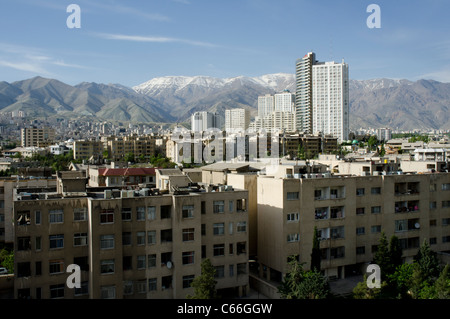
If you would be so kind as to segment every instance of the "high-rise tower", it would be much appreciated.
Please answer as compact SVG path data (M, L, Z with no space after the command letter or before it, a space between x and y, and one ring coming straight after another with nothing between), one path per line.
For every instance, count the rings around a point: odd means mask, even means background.
M312 109L312 66L316 63L315 58L315 53L309 51L303 58L296 60L296 91L295 98L296 120L296 129L301 132L311 134L313 126Z

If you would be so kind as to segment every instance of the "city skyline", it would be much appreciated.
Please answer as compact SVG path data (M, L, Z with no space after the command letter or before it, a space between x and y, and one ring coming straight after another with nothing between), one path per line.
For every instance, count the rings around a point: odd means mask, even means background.
M371 2L329 1L244 1L218 2L183 0L140 2L97 1L93 3L85 1L20 0L2 4L0 25L5 31L0 40L0 80L10 82L38 76L54 78L72 85L84 82L119 83L131 87L156 77L181 75L190 76L201 75L222 78L241 76L257 76L276 73L295 73L295 61L307 52L315 51L321 61L340 61L343 57L351 66L350 79L393 78L415 80L424 78L445 82L450 82L449 42L444 39L449 22L444 17L450 5L441 1L399 1L392 3L385 1L376 1L381 11L381 28L369 28L366 22L371 13L366 11ZM72 2L80 7L80 28L69 28L66 21L72 14L66 10Z

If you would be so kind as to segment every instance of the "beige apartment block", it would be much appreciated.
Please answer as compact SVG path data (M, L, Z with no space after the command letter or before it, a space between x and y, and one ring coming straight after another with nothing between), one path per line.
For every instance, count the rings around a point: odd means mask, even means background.
M91 159L89 158L93 157L96 159L101 158L104 150L103 142L102 141L94 140L78 140L73 142L73 153L74 159Z
M48 146L54 143L55 137L55 130L51 128L47 127L41 128L32 127L28 128L21 129L21 143L22 147L30 147L34 146L36 147L40 146L43 147Z
M14 202L14 219L27 222L15 222L15 298L114 298L118 299L173 298L185 298L194 291L190 286L193 279L201 274L201 263L204 258L209 258L216 269L217 288L220 293L241 296L248 292L248 252L249 246L248 191L235 188L222 188L212 185L197 184L188 186L177 183L177 191L169 190L165 195L154 188L146 193L124 189L117 190L118 194L106 199L104 191L92 189L83 196L65 197L58 193L49 194L45 200L18 200ZM70 274L65 271L70 264L78 264L81 269L81 288L70 289L65 282ZM67 182L75 182L69 178Z
M56 178L32 178L26 177L18 179L17 177L4 177L0 179L0 243L13 246L15 237L14 234L13 213L13 200L19 198L28 198L32 199L31 192L36 192L36 190L46 189L56 191ZM34 199L39 198L35 194Z
M342 278L362 270L367 263L371 262L382 232L386 234L388 241L393 234L398 237L403 248L403 259L410 262L424 240L429 242L432 249L438 252L450 252L450 173L436 173L434 174L399 174L371 176L349 176L317 178L324 175L309 174L300 178L278 178L267 175L260 175L257 180L257 245L261 276L277 280L286 274L288 257L297 254L301 263L305 263L305 268L310 268L314 228L318 228L322 257L321 267L327 277Z

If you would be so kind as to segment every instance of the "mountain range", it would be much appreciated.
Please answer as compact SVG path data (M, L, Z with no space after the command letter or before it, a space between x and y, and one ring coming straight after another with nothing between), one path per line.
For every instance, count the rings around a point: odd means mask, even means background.
M104 84L85 82L72 86L57 80L38 77L10 83L0 81L0 113L22 110L30 117L67 117L73 119L89 118L104 121L114 121L144 123L164 123L189 122L190 115L196 111L213 111L224 117L225 109L242 107L250 110L252 115L256 115L257 101L258 96L280 92L286 89L295 92L295 75L282 73L252 77L217 78L205 76L169 76L155 78L131 88L118 84ZM450 83L444 83L431 80L420 80L416 81L385 79L374 79L370 80L350 80L350 129L388 127L402 130L425 129L450 129Z

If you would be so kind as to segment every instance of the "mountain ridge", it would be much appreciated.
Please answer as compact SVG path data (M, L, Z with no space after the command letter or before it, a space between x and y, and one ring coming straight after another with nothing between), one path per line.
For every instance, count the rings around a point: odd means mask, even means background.
M67 116L73 118L84 116L90 116L99 120L110 120L136 122L169 123L189 121L190 115L196 111L216 111L223 117L225 109L243 107L251 111L252 116L257 114L257 98L261 95L277 93L287 89L295 93L295 75L287 73L276 73L253 77L240 76L225 78L217 78L209 76L171 76L157 77L132 87L128 87L121 84L106 84L91 82L83 82L72 86L55 79L36 77L10 83L4 81L0 81L0 112L25 111L27 115L37 117ZM350 79L350 117L351 129L387 127L403 130L424 129L450 129L450 83L444 83L433 80L417 80L379 78L366 80Z

